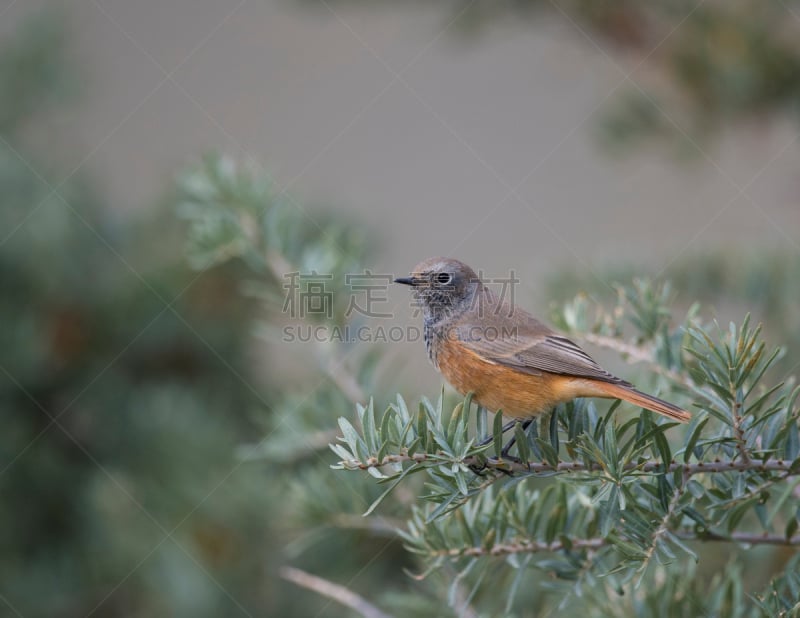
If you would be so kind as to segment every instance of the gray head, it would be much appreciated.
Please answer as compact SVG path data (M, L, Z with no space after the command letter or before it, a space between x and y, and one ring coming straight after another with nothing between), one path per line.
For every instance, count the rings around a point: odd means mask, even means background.
M422 307L426 320L438 321L444 317L457 315L468 309L473 304L475 294L484 287L475 272L464 263L454 259L442 257L433 257L416 264L410 277L398 278L394 282L412 286L415 297Z

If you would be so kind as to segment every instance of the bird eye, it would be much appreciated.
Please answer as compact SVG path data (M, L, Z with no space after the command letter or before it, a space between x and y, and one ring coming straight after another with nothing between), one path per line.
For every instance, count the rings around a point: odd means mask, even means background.
M436 274L436 281L440 284L449 284L452 280L452 275L445 272Z

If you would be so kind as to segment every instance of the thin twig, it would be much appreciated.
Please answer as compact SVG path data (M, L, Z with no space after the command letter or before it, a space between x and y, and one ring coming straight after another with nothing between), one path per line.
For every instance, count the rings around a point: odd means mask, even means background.
M552 553L564 550L578 550L582 549L593 550L608 546L613 546L613 542L608 539L599 537L587 539L572 539L566 543L559 541L548 543L528 540L524 540L514 543L503 543L485 547L468 546L435 551L431 554L435 556L457 557L502 556L521 553ZM789 538L782 535L776 535L740 532L734 532L727 536L711 532L705 532L701 534L677 531L673 531L681 540L693 541L732 542L756 545L800 546L800 534Z
M731 406L731 411L733 422L733 432L737 447L741 457L744 462L749 462L750 458L747 449L746 442L742 428L742 417L740 413L740 403L736 401L736 394L734 389L734 400Z
M651 543L647 551L641 567L642 574L654 555L655 555L656 547L660 538L670 530L669 524L684 492L684 488L689 480L690 475L684 467L681 476L681 482L679 486L675 487L667 509L658 527L652 536Z
M450 580L454 582L455 603L453 608L458 614L459 618L478 618L478 614L474 608L469 604L469 595L464 586L462 581L458 579L458 574L448 567L448 573Z
M335 601L357 612L366 618L392 618L392 617L367 601L362 597L345 587L293 567L283 566L280 570L281 577L301 587L306 588Z
M734 542L745 544L760 545L795 546L800 545L800 534L789 538L783 535L740 532L734 532L727 536L709 531L699 534L680 532L675 535L684 540Z
M782 474L771 477L761 484L742 495L728 500L724 503L726 508L730 508L734 505L750 499L754 496L762 494L766 489L784 481L793 476L797 475L797 472L793 472L791 469Z
M502 556L519 553L550 553L568 549L596 549L610 544L609 540L602 538L592 538L590 539L573 539L566 545L561 541L555 541L551 543L545 543L536 541L526 540L515 543L496 544L488 547L477 547L473 546L436 551L434 555L454 557L469 556Z
M624 466L624 470L653 474L680 471L689 476L706 473L719 473L740 471L755 471L766 472L771 471L786 472L788 476L800 475L800 466L794 466L792 461L770 459L765 461L757 460L720 461L689 463L684 464L673 461L666 465L658 461L650 461L638 464L630 462ZM550 473L593 472L603 470L599 464L589 466L579 461L561 462L554 466L546 462L523 462L493 458L484 461L486 467L508 472L521 473ZM341 462L345 468L353 470L357 469L364 470L371 467L379 467L387 464L406 462L452 465L453 461L441 458L425 453L415 453L411 455L403 453L386 456L380 461L372 457L365 462L350 460ZM469 466L475 466L481 463L477 457L471 456L457 462Z
M393 537L397 536L397 530L403 528L407 523L403 520L384 517L362 517L364 516L345 513L334 514L330 519L331 525L338 528L356 530L365 530L377 536L388 537Z
M334 442L340 433L339 429L328 429L305 434L302 441L297 444L271 442L254 444L246 444L237 448L237 455L242 461L269 460L284 464L288 464L306 459L308 455L327 448L330 443Z

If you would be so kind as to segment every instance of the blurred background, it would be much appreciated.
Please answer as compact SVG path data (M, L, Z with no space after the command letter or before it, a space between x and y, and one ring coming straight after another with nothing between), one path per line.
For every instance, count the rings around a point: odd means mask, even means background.
M0 404L4 426L0 436L0 614L26 616L352 615L340 607L279 579L277 568L289 563L337 581L393 608L417 602L419 615L444 611L434 582L417 583L402 573L414 563L386 532L331 519L335 513L362 513L376 488L328 472L334 456L325 450L340 415L351 415L356 396L374 393L381 408L396 393L435 398L441 385L419 341L363 345L357 353L367 367L349 391L337 372L309 392L311 346L254 336L263 305L245 292L253 276L240 261L193 271L185 255L185 225L176 215L182 175L211 151L258 163L273 189L311 229L332 220L358 238L349 266L399 276L432 254L458 257L491 275L517 274L516 301L542 313L579 291L614 299L612 282L640 275L672 280L678 307L700 300L724 323L753 311L773 342L789 346L780 371L796 374L800 341L800 147L800 2L596 2L579 1L378 3L298 0L124 2L120 0L0 0ZM301 458L289 448L253 462L245 446L265 436L303 445ZM415 324L406 290L389 289L383 307L398 325ZM315 432L284 431L300 407ZM307 255L294 263L313 269L316 263Z

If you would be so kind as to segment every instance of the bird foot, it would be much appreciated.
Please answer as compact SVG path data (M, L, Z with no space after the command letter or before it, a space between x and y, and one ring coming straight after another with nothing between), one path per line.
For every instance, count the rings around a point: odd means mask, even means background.
M487 467L490 466L494 469L510 477L514 476L514 472L511 464L516 463L521 464L522 462L519 458L511 456L507 456L505 457L491 457L487 459Z

